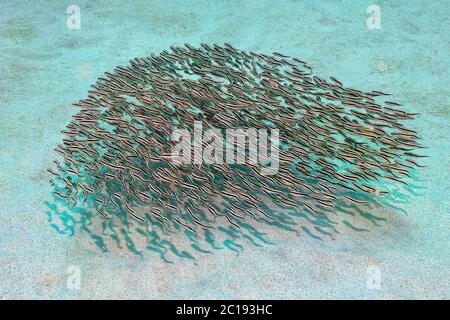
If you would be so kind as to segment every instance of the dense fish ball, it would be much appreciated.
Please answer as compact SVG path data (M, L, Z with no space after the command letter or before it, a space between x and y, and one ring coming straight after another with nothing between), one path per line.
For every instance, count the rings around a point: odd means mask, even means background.
M188 45L171 49L149 57L132 59L127 67L118 67L111 73L105 73L90 90L87 98L74 104L80 111L63 132L67 136L55 150L64 158L52 172L55 195L73 205L90 205L108 220L122 214L144 224L160 225L166 231L183 230L198 232L226 223L239 227L242 222L254 220L271 222L278 216L269 210L268 202L313 216L322 215L338 210L342 202L363 203L366 195L381 196L389 191L381 187L393 183L406 183L412 169L417 166L415 149L419 148L417 133L403 125L403 120L412 119L414 115L400 109L397 103L385 100L388 95L380 91L364 92L346 87L332 76L329 80L315 76L307 63L280 53L268 55L238 50L227 44L223 46L202 44L198 49ZM215 128L222 130L230 128L280 129L279 167L276 174L264 176L257 166L222 163L175 165L168 156L174 146L171 135L175 129L193 130L195 121L201 121L204 130Z

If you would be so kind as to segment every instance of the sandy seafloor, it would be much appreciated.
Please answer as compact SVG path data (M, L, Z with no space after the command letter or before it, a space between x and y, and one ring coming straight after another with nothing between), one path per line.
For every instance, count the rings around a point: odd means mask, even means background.
M269 299L354 299L407 299L450 298L450 91L449 87L450 1L384 1L380 0L302 1L201 1L16 1L4 0L0 5L0 298L65 299L83 298L238 299L244 298ZM357 232L345 227L332 239L316 240L305 234L277 233L273 244L261 247L247 246L238 254L230 250L221 250L198 257L196 263L182 259L169 265L150 252L142 258L117 249L101 254L82 233L71 237L58 234L49 224L44 201L50 200L49 176L46 171L56 156L52 148L64 138L60 134L76 111L70 104L85 97L88 89L102 73L133 58L160 52L171 45L189 43L198 46L201 42L221 44L227 42L241 49L267 53L279 51L307 61L318 75L336 77L346 85L360 89L391 92L409 111L421 113L409 126L420 132L430 158L421 162L428 166L416 172L419 191L397 210L387 207L380 212L387 220L376 226L362 218L356 223L370 232ZM66 7L72 3L81 7L81 30L69 30L66 26ZM382 30L368 30L366 8L373 4L380 5ZM77 266L81 272L81 285L78 290L66 286L68 266ZM380 269L381 285L378 289L367 285L368 266L375 266Z

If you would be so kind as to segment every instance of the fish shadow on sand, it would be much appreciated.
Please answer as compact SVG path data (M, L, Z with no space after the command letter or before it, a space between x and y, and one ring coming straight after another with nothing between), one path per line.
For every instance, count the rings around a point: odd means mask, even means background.
M340 233L348 231L361 233L370 231L366 224L361 227L361 219L365 219L374 227L379 227L388 220L379 214L382 208L390 208L402 213L406 213L401 206L411 198L408 194L417 195L416 190L421 189L420 185L412 185L402 192L397 190L388 196L383 196L381 200L371 195L360 194L365 203L357 204L346 201L341 201L335 210L328 210L325 214L315 215L297 210L293 210L280 204L269 203L264 209L273 220L262 219L258 221L252 219L236 220L237 226L219 222L215 229L203 229L203 233L195 233L190 230L179 228L170 232L160 223L148 220L144 223L137 221L126 214L126 210L122 210L112 207L109 212L113 219L106 219L97 213L98 208L95 202L68 206L64 199L53 195L53 201L45 201L49 221L52 227L60 234L71 237L78 233L86 235L98 252L108 253L122 251L126 251L133 255L143 257L150 251L168 264L180 259L187 259L195 263L200 255L208 255L224 249L239 254L246 246L261 247L268 245L276 245L277 239L289 237L292 233L297 237L305 235L317 241L336 240Z
M157 55L130 60L128 66L118 66L111 72L107 72L92 85L86 98L72 104L80 110L62 132L66 136L54 150L63 158L54 161L57 169L48 169L54 178L50 180L58 197L47 203L50 223L57 232L70 236L81 233L87 235L101 252L123 252L142 257L148 252L155 253L167 263L180 259L195 260L223 249L239 254L246 246L259 247L305 235L315 241L335 240L342 233L365 232L387 220L383 212L406 212L404 206L409 200L403 193L403 185L414 169L421 166L416 160L427 156L409 152L421 148L418 133L404 126L403 121L414 119L417 114L405 111L383 91L366 92L348 87L334 77L327 79L316 75L306 62L275 51L271 55L242 51L227 44L223 46L203 44L197 48L185 43L184 47L173 46ZM251 161L249 166L241 166L240 161L222 162L223 152L231 147L235 155L242 159L261 153L272 170L277 162L276 173L268 176ZM182 148L183 160L181 164L173 158L173 151ZM397 184L395 188L377 188L384 179ZM227 130L233 128L246 128L245 132L236 132L228 140ZM207 157L198 163L197 155Z

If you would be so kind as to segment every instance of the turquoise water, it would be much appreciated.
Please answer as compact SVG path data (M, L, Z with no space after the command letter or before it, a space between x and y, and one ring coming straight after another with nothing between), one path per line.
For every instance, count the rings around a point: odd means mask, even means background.
M450 298L450 224L449 135L450 119L448 78L450 61L449 24L450 2L443 1L292 1L134 1L121 5L113 1L78 1L74 3L44 1L31 4L9 1L0 3L0 91L2 115L0 121L0 285L1 298L278 298ZM369 232L359 232L343 227L333 239L319 240L306 235L276 232L272 245L260 247L248 246L238 254L232 250L222 250L212 255L204 255L194 263L186 259L170 265L154 255L139 257L122 248L102 254L84 235L69 237L61 236L50 227L45 202L51 200L47 170L56 156L52 149L63 138L60 133L76 110L69 104L84 97L88 89L98 76L133 58L160 52L173 44L227 43L245 50L267 53L278 51L306 60L318 75L334 76L349 86L364 90L390 91L409 111L421 113L409 126L421 133L429 158L422 163L428 166L417 172L417 184L421 186L405 204L398 198L399 211L387 206L378 210L385 219L376 226L366 219L357 220L355 225ZM381 30L368 30L366 8L374 3L381 7ZM72 3L81 8L81 30L68 30L66 9ZM379 289L368 286L368 270L372 265L379 269L381 282ZM79 290L67 284L71 267L79 268L81 279Z

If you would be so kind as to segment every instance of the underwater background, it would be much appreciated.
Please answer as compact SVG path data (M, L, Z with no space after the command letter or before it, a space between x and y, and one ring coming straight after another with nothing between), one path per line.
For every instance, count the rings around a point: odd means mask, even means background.
M3 1L0 5L0 104L0 298L33 299L118 298L176 299L409 299L450 298L450 127L449 51L450 47L450 1L365 1L361 0L321 1L173 1L37 1L29 4L18 1ZM398 194L398 203L378 209L377 218L352 217L352 222L338 227L339 233L329 237L313 237L305 232L297 234L266 229L271 235L271 244L247 245L241 250L219 250L190 259L181 259L168 263L154 254L136 255L125 246L101 252L88 234L60 235L51 225L48 203L51 199L48 169L57 156L53 150L63 137L61 132L77 111L70 104L84 98L96 78L135 57L144 57L175 45L226 42L240 49L269 54L275 50L307 61L318 76L334 76L348 86L365 91L376 90L392 93L408 112L421 113L407 125L418 132L428 158L420 162L427 167L418 169L415 175L415 189L406 200ZM381 11L381 29L369 29L367 7L377 4ZM80 7L81 29L70 29L67 25L69 5Z

